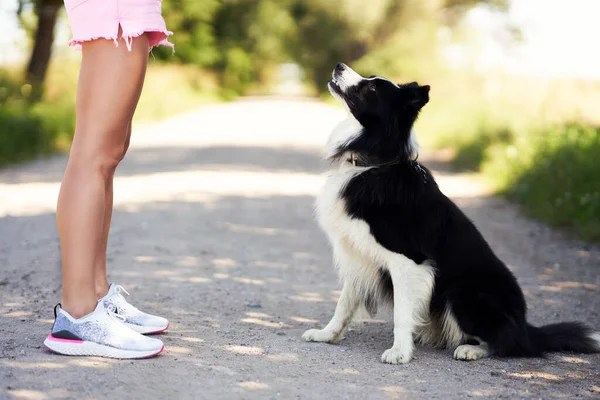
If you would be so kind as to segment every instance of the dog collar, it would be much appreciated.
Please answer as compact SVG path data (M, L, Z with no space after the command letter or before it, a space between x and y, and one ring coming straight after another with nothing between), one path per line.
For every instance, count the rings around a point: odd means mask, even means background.
M402 163L400 156L390 161L379 163L374 162L370 162L366 160L364 161L353 152L351 152L350 157L346 160L354 166L363 167L380 167L393 165Z

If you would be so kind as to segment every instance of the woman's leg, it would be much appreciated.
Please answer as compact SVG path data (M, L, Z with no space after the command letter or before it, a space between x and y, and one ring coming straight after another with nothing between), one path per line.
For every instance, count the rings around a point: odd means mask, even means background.
M105 229L107 198L112 192L112 176L123 154L129 126L143 86L148 56L148 39L146 34L133 39L132 48L129 52L124 41L120 40L118 48L110 40L97 40L83 43L83 56L77 92L76 113L77 119L74 139L59 196L57 211L57 225L61 243L63 278L62 306L76 319L93 311L97 303L95 268L99 253L103 250L103 240Z
M95 275L96 295L98 299L106 295L109 289L109 283L107 277L107 247L112 215L113 201L113 182L114 174L111 175L106 184L105 193L105 205L104 209L105 213L100 247L96 256L95 269ZM129 147L131 134L131 120L128 125L127 132L122 154L120 161L124 158Z

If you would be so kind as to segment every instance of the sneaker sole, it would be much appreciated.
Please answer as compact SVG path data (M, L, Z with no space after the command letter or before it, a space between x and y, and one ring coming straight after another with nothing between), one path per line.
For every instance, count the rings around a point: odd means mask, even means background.
M53 337L50 333L44 342L45 347L51 351L59 354L73 356L94 356L121 359L141 359L154 357L164 350L164 345L158 350L150 350L142 351L117 349L109 346L87 341L62 339Z
M158 327L146 326L132 325L134 324L124 323L124 325L125 325L138 333L146 335L153 334L161 333L167 331L170 326L170 321L166 326Z

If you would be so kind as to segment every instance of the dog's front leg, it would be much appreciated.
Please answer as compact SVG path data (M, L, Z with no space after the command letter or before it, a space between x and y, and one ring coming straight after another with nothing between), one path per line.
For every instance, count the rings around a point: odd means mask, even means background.
M394 340L392 348L385 351L382 356L382 362L393 364L401 364L408 363L412 358L414 350L413 333L418 322L423 318L421 314L426 313L430 299L433 282L433 274L429 265L419 265L403 255L399 255L387 265L393 283L394 299Z
M350 322L359 305L359 298L354 288L349 283L344 283L340 297L337 304L334 316L324 329L320 330L316 329L310 329L303 334L302 338L307 341L319 342L338 343L343 337L343 332Z

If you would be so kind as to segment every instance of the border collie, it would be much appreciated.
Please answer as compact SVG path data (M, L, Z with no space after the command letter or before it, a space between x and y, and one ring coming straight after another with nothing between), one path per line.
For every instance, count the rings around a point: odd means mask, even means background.
M429 170L416 161L417 146L413 126L421 109L429 100L429 87L413 83L398 85L381 77L364 78L344 64L338 64L328 85L330 91L347 109L348 117L333 130L327 144L328 158L340 165L331 174L317 199L316 212L319 223L329 238L343 288L333 317L325 328L307 330L302 337L307 341L337 343L358 309L363 305L372 316L376 312L377 303L393 303L394 335L393 346L382 354L382 362L394 364L410 362L415 342L452 349L456 360L475 360L492 355L503 357L537 357L556 350L585 353L600 352L600 334L577 322L553 324L541 327L531 326L526 319L526 301L514 275L496 255L474 225L453 202L442 193Z

